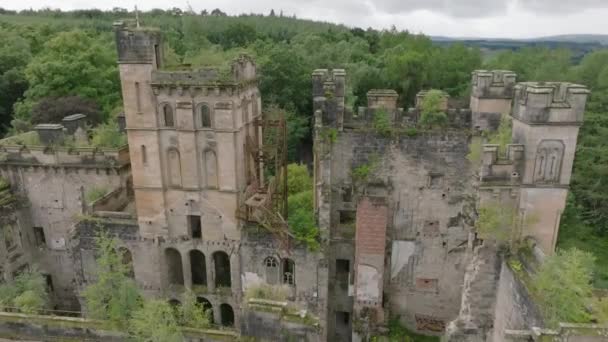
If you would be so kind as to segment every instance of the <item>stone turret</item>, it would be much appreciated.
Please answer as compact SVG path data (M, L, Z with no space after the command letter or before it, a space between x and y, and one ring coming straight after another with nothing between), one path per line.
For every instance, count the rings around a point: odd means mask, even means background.
M345 85L345 78L346 74L343 69L336 69L332 70L322 69L317 69L312 73L313 97L313 108L316 116L320 115L321 122L323 126L334 127L342 131L344 119Z
M532 222L524 227L521 238L532 236L538 241L541 249L550 255L554 250L558 234L560 218L564 208L571 178L579 128L582 123L586 100L589 92L584 86L567 83L542 83L521 83L516 86L513 110L513 143L525 145L525 159L522 177L522 185L520 199L520 209Z
M518 84L515 88L515 100L513 106L513 116L524 122L532 124L545 124L554 123L562 125L567 124L571 124L576 125L582 123L584 110L587 97L589 93L588 89L581 85L569 83L539 82L526 82Z
M143 28L128 28L125 22L114 22L115 36L119 63L153 64L160 68L163 59L162 36L158 30Z
M516 74L510 71L504 70L494 70L490 71L484 70L477 70L472 73L472 86L470 103L470 107L472 111L472 125L474 129L489 130L493 130L497 128L499 124L501 116L509 113L511 108L511 103L513 96L516 79Z

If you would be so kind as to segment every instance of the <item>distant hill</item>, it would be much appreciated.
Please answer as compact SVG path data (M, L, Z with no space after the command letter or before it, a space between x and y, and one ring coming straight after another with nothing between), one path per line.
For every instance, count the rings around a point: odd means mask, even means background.
M431 40L438 42L463 42L480 41L489 42L512 43L546 42L576 43L591 44L597 44L608 45L608 35L598 34L570 34L566 35L560 35L548 36L533 38L513 39L515 38L495 38L473 37L457 37L435 36L431 36Z
M566 42L589 43L599 43L603 45L608 45L608 35L598 34L571 34L567 35L560 35L543 37L532 39L530 40L539 41L547 41Z

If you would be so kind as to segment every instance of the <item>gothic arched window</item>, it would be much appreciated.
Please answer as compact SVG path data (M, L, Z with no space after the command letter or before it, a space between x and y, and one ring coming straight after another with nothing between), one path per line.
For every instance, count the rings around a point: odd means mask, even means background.
M161 112L163 121L163 125L166 127L173 127L175 126L175 122L174 118L173 109L170 104L166 103L165 103L161 105Z
M211 128L212 126L211 113L210 107L206 104L200 104L197 109L197 114L196 112L197 117L196 121L198 122L198 127L201 128Z
M564 151L564 145L562 141L558 140L542 140L538 146L534 171L534 181L538 183L555 183L559 182L561 171L561 167Z

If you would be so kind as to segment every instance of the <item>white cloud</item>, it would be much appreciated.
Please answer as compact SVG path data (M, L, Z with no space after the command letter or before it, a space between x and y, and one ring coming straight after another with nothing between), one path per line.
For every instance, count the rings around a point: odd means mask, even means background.
M604 23L608 15L608 0L579 0L575 1L559 0L332 0L284 0L280 2L273 0L258 0L254 1L234 0L213 1L205 0L186 0L168 3L161 0L105 0L101 2L92 3L88 0L30 0L26 1L10 0L0 0L0 7L11 9L38 8L49 7L69 10L95 7L105 9L120 7L132 9L136 5L142 9L178 7L186 10L189 2L195 11L199 12L204 9L211 10L218 7L229 14L254 13L268 14L272 8L278 13L282 10L287 15L296 14L298 17L340 23L364 28L371 27L379 29L389 28L394 24L397 28L426 34L464 37L511 37L515 38L544 36L548 35L585 33L608 34L608 26Z

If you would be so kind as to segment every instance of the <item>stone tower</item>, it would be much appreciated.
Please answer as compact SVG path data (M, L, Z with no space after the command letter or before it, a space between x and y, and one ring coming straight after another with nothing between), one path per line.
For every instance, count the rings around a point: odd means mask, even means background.
M525 225L521 237L531 236L536 239L545 253L553 252L557 238L561 214L565 206L572 170L579 128L583 121L584 108L589 91L583 86L569 83L521 83L516 86L512 113L513 121L513 143L525 145L525 159L520 196L520 209L528 218L529 224Z
M158 32L141 28L128 28L118 23L116 31L120 73L133 178L133 184L140 236L145 239L153 239L159 247L155 250L135 252L134 259L136 278L148 287L162 290L177 298L183 287L204 286L211 292L222 291L222 305L231 306L233 320L237 318L232 308L240 302L240 263L237 251L240 243L241 225L236 213L247 184L244 146L247 139L256 136L254 121L261 113L261 105L256 82L256 65L244 55L222 69L164 70L162 63L162 38ZM221 304L214 294L204 296L214 306Z
M516 74L510 71L502 70L494 70L490 71L484 70L477 70L472 73L472 86L470 103L470 107L472 111L472 127L478 129L484 130L497 128L499 124L501 116L510 113L511 107L511 101L513 97L513 91L516 80Z

